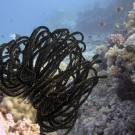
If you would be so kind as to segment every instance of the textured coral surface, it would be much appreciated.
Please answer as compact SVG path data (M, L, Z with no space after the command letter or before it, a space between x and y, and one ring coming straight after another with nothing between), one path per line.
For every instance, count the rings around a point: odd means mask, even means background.
M33 124L30 119L23 118L22 120L17 120L19 121L15 122L13 117L12 114L8 113L8 112L4 107L0 106L0 135L40 135L40 128L38 124ZM55 132L53 133L45 133L45 135L57 135L57 133Z
M13 118L12 114L8 113L4 114L5 113L1 111L0 114L0 131L1 135L39 135L40 131L39 130L40 128L38 124L32 124L30 120L25 118L23 120L19 120L16 122L14 122L14 118ZM4 108L3 109L4 111Z

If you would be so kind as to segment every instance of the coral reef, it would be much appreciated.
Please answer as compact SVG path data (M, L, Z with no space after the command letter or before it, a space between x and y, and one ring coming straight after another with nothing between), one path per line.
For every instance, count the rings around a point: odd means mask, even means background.
M125 100L134 100L135 98L135 85L132 81L128 79L123 77L124 78L119 78L118 83L119 81L118 89L117 87L117 92L116 92L118 97L122 100L124 101Z
M112 77L118 78L118 87L116 92L118 97L122 100L132 100L132 102L135 98L134 84L135 80L134 82L135 63L135 59L134 55L135 51L135 43L134 45L135 38L135 34L132 34L125 42L121 48L116 46L111 47L105 55L105 56L107 60L107 72L109 76L114 76Z
M114 43L110 41L108 46L103 45L96 47L96 51L99 55L99 56L104 62L107 61L107 65L106 65L108 77L106 81L100 83L99 82L97 86L93 88L92 92L88 98L79 110L79 115L75 125L70 135L135 135L135 114L134 116L135 108L135 55L134 57L135 51L135 39L134 30L132 31L128 31L128 35L127 38L124 38L125 35L121 35L122 39L122 43L119 41ZM99 76L100 74L103 70L99 72L98 73ZM124 27L122 31L125 31ZM100 70L101 68L97 69ZM100 63L99 66L100 68Z
M103 62L107 61L107 66L105 69L107 68L108 77L110 77L117 78L119 83L118 84L118 88L116 89L116 93L120 100L129 100L134 101L135 97L134 85L135 83L135 59L134 55L135 51L135 40L134 27L129 27L128 30L123 29L123 30L126 34L121 35L122 34L116 33L117 34L112 34L109 36L108 37L108 42L110 45L109 44L108 49L104 54L101 48L100 50L100 47L102 48L102 46L100 46L99 49L97 49L100 55L101 52L102 56L101 59L103 59ZM134 6L135 4L133 2L133 10L130 12L128 13L134 12ZM134 19L129 17L131 16L127 16L131 19ZM126 35L125 39L124 37ZM121 40L118 39L121 38ZM125 21L124 19L123 21ZM126 81L125 79L126 77ZM121 94L122 93L124 94Z
M121 60L118 60L122 62L115 62L118 64L119 63L123 63L123 67L124 65L129 72L129 68L131 72L132 69L132 71L135 70L134 68L135 66L135 55L134 57L135 49L135 33L131 35L126 41L124 45L124 49L123 47L122 52L121 54L123 58L119 58L121 57L117 58ZM119 65L120 67L120 64Z
M33 122L35 122L36 116L36 109L34 109L30 103L27 102L29 101L23 101L23 99L16 97L3 96L5 97L3 99L1 105L7 109L9 113L11 113L14 117L14 119L15 121L25 118L29 119Z
M101 54L105 54L107 52L110 45L111 44L106 44L104 45L96 46L96 53Z
M99 64L99 69L102 70L102 69L105 70L107 69L107 63L106 65L107 62L105 58L105 54L108 50L110 45L108 44L103 44L105 45L96 46L96 53L99 54L100 59L102 59L102 63Z
M133 27L134 28L130 28L132 29L128 31L128 35L130 36L135 33L135 28Z
M109 36L108 37L108 41L111 46L112 46L116 45L120 47L124 45L125 40L123 36L122 35L117 33L118 34L112 34Z
M128 38L125 43L124 46L125 47L130 46L132 46L130 47L135 46L135 33L133 34L129 37Z
M131 19L134 19L135 21L135 3L133 3L133 10L129 11L128 17Z
M112 65L112 66L108 68L107 73L111 76L115 77L119 77L120 75L120 68L117 66Z
M2 111L0 111L0 133L3 135L19 135L23 134L28 135L39 135L40 133L40 129L39 131L40 127L36 124L32 124L32 122L28 119L24 118L23 120L18 120L15 124L13 116L9 113L8 112L7 110L6 112L2 110L4 110L4 108L0 107Z
M134 121L133 117L134 119L135 103L129 100L123 101L119 100L117 97L116 91L118 87L118 83L116 78L111 78L111 80L112 86L107 86L105 83L99 86L94 87L94 88L91 94L86 101L81 107L79 110L80 117L78 117L78 119L74 127L72 133L71 131L70 135L123 135L133 135L135 134L134 130L131 129L134 128Z
M30 37L24 36L12 41L5 43L0 46L0 88L3 93L9 96L15 97L18 96L28 100L31 104L37 111L36 116L36 121L39 125L41 134L44 134L44 132L53 132L60 129L65 129L65 134L68 134L74 125L76 121L78 114L78 109L84 102L90 94L94 86L97 85L99 78L106 78L106 76L98 76L96 71L92 66L97 63L101 63L101 59L98 59L98 55L93 56L92 61L88 61L83 57L82 52L85 52L86 46L82 39L84 39L83 34L79 32L75 32L70 34L68 29L58 29L50 32L48 28L44 26L40 26L33 31ZM67 66L64 71L60 69L60 63L66 59L68 59ZM94 76L88 76L92 72ZM76 37L80 37L79 39Z
M40 135L40 128L38 124L33 124L32 121L31 121L28 119L24 118L21 120L16 121L15 123L14 118L12 115L13 114L8 113L8 111L4 108L1 106L0 107L0 134L3 135ZM57 135L57 133L55 132L53 133L48 133L50 134L45 133L44 135Z
M113 65L115 65L116 60L117 56L121 54L122 53L122 49L119 49L115 44L113 47L109 47L111 48L107 51L109 52L106 52L105 57L107 60L107 66L109 67Z

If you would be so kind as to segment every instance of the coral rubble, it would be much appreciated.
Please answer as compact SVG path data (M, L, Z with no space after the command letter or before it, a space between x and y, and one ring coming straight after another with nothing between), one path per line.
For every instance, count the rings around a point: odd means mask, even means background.
M135 131L134 132L135 126L135 117L134 113L135 109L135 103L129 100L124 101L118 100L116 92L118 84L118 80L113 78L114 79L111 79L112 86L107 86L105 83L101 85L94 87L94 88L91 94L84 104L79 110L79 113L80 115L77 120L72 132L71 131L70 135L123 135L134 135Z

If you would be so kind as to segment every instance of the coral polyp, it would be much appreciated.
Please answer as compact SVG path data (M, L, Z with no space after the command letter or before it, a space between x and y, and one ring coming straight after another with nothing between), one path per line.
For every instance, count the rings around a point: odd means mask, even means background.
M52 32L50 32L48 28L44 26L40 26L33 31L30 37L23 36L15 40L5 43L0 46L0 88L2 92L9 96L19 96L23 98L28 100L35 109L37 109L37 122L40 126L41 135L45 132L52 132L61 129L66 129L65 134L67 134L72 128L78 116L78 109L84 102L90 94L94 86L98 83L98 79L106 77L107 76L98 76L96 70L92 66L96 63L100 63L101 61L96 54L92 59L92 61L88 61L83 57L82 52L85 52L86 46L83 40L84 38L82 33L78 32L70 33L68 29L57 29ZM66 60L67 68L63 71L60 67L60 63ZM88 75L93 71L93 76Z

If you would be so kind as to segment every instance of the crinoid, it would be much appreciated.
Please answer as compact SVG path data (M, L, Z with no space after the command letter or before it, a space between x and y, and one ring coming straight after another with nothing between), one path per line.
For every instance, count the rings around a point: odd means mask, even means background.
M40 126L40 130L42 135L46 132L51 132L56 131L60 129L65 129L65 134L68 134L71 129L75 123L76 119L77 119L78 109L84 102L90 94L94 86L98 83L98 79L106 77L107 76L98 76L97 71L93 68L93 64L102 62L101 61L96 54L90 62L85 59L81 53L85 51L86 47L85 43L83 41L84 38L82 33L76 32L70 34L68 29L57 29L51 33L48 28L44 26L40 26L33 31L30 37L26 37L24 36L12 41L5 43L0 46L0 88L2 92L9 96L19 96L23 98L27 98L34 108L37 109L37 122ZM67 68L63 71L60 67L60 63L66 59ZM93 77L88 73L93 72Z

